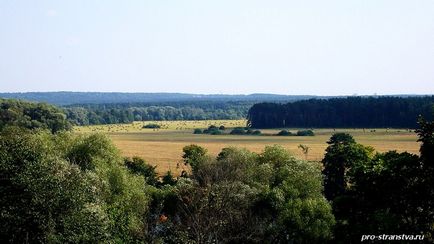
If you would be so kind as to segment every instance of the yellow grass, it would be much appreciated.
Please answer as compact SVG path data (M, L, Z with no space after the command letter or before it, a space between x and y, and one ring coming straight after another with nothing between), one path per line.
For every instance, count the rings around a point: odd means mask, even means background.
M237 135L192 135L193 128L205 128L211 125L231 127L245 126L245 120L208 120L206 121L159 121L137 122L127 125L112 125L76 127L74 130L79 133L100 132L108 134L124 156L140 156L148 162L157 166L157 171L161 174L170 170L175 173L181 172L185 167L182 162L182 148L189 144L197 144L206 148L211 154L216 155L225 147L231 146L242 147L255 152L261 152L265 146L277 144L284 147L300 158L306 158L297 145L306 144L310 149L306 159L320 161L323 157L324 151L327 146L326 142L334 132L346 132L353 135L357 142L374 147L378 151L382 152L390 150L407 151L418 154L419 146L415 133L407 130L389 129L364 130L360 129L315 129L315 137L279 136L259 136ZM157 130L151 129L142 129L143 124L156 123L161 125L162 129ZM274 134L280 130L262 130L263 133ZM290 129L290 131L296 131L299 129Z
M196 128L206 128L211 125L230 127L242 127L246 126L246 120L209 120L187 121L181 120L179 121L154 121L134 122L130 124L99 125L87 126L79 126L74 128L74 131L79 132L105 132L103 133L112 132L140 132L145 133L159 131L173 131L192 130ZM160 125L161 129L153 129L141 128L147 124L156 124Z

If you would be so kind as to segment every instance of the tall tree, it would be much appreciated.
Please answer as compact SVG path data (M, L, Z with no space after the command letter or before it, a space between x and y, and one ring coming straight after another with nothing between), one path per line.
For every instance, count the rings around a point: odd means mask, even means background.
M337 133L332 136L328 142L329 146L327 147L325 156L323 160L324 190L325 195L328 200L332 200L336 197L344 194L351 179L347 174L354 164L358 162L364 162L368 160L374 149L356 143L352 136L346 133Z

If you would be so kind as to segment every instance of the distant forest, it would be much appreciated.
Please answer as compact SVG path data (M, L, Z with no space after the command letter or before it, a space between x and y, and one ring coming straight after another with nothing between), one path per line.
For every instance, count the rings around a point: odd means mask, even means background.
M277 103L258 103L251 107L247 116L249 125L254 128L277 128L292 127L315 128L412 128L417 128L416 118L420 115L432 120L433 111L434 96L425 96L423 97L356 97L321 99L312 99L283 104Z
M266 94L233 95L223 94L198 94L176 93L134 93L112 92L26 92L24 93L0 93L0 98L13 99L19 99L37 102L44 102L56 105L89 104L102 104L115 103L119 104L136 103L154 103L177 102L205 102L209 101L218 102L239 101L262 102L288 102L313 98L318 98L318 96L306 95L288 95ZM324 99L329 97L320 97Z
M304 95L251 94L246 95L209 94L211 95L197 94L175 93L133 93L111 92L28 92L26 93L0 93L0 98L15 99L37 102L44 102L62 107L69 121L77 125L90 125L124 123L130 123L134 121L159 120L197 120L220 119L242 119L246 118L249 108L259 102L289 102L312 98L316 98L318 96Z
M94 104L72 105L64 107L68 120L74 124L81 125L109 124L122 123L130 123L134 121L165 120L199 120L222 119L241 119L246 118L248 110L255 103L248 101L229 102L207 101L197 101L195 102L177 102L155 103L134 103L112 104Z

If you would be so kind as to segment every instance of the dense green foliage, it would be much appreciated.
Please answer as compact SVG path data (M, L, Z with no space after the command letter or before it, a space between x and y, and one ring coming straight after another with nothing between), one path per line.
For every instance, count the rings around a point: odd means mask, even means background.
M70 243L122 241L129 242L144 240L146 223L144 220L147 214L150 200L149 195L144 190L144 181L142 177L130 175L122 165L122 159L118 156L117 151L108 139L101 135L79 136L74 136L68 133L62 133L54 135L43 131L30 132L25 129L9 127L0 133L0 210L1 214L0 219L0 239L5 242L22 243L48 242L57 243Z
M134 158L124 158L124 164L128 169L131 173L142 176L145 178L147 184L154 186L158 185L158 176L155 170L157 166L152 166L148 164L141 158L137 157L132 157Z
M337 221L334 243L347 243L358 242L363 234L368 233L378 235L386 233L407 233L424 235L427 240L433 240L434 234L434 191L432 187L434 177L432 152L434 151L434 123L420 120L420 128L417 132L422 143L420 156L405 152L401 153L394 151L383 153L374 153L373 149L359 144L348 134L336 134L330 140L323 163L325 195L333 203L333 211Z
M424 97L357 97L322 99L313 99L284 104L272 103L262 103L256 104L250 108L248 115L249 125L254 128L278 128L293 127L316 128L387 128L391 127L396 128L416 128L417 124L415 120L417 116L422 115L428 119L432 119L432 115L434 100L434 96L428 96Z
M195 145L184 147L184 161L193 168L191 174L184 173L181 178L175 179L169 171L160 181L154 168L138 157L122 159L109 140L101 135L78 136L63 132L52 134L41 130L31 131L22 128L10 127L0 132L0 208L1 240L6 242L59 243L99 243L103 242L112 243L160 242L165 243L200 243L231 242L269 243L294 241L298 243L315 243L330 239L334 218L331 212L331 207L322 195L321 174L318 165L297 160L280 147L267 147L261 155L234 148L224 148L216 159L208 155L205 149Z
M232 148L224 148L216 159L206 154L206 150L195 145L190 145L184 149L184 158L186 163L192 165L193 171L189 177L180 179L173 190L177 195L176 204L172 206L175 214L165 213L168 218L163 225L167 228L165 233L164 240L179 240L185 238L196 243L214 243L218 242L227 243L320 243L331 238L331 232L334 221L330 206L322 194L321 175L319 165L297 160L282 148L278 146L268 147L259 155L242 149Z
M39 128L48 129L53 133L62 130L66 130L71 127L70 123L66 119L66 117L60 109L50 105L42 103L34 103L16 100L10 100L0 99L0 131L7 126L18 126L30 129L35 129Z
M324 166L323 173L325 175L324 182L324 192L327 199L332 200L344 193L346 188L351 182L345 174L345 172L357 162L365 162L370 158L373 153L373 148L367 147L364 146L355 142L351 135L344 133L338 133L333 135L327 143L329 144L324 158L322 162Z
M193 145L185 146L183 149L183 154L182 158L183 158L185 164L190 166L192 170L193 173L197 171L200 165L199 164L203 163L201 159L205 158L207 154L207 150L204 148L197 145L191 144Z

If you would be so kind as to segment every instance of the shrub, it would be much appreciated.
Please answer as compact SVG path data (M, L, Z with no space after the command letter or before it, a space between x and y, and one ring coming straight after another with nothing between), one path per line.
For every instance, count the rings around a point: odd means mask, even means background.
M218 128L214 125L210 125L208 128L208 130L217 130Z
M212 125L207 128L208 129L203 130L203 134L207 134L216 135L222 134L222 133L219 129L219 128L213 125Z
M226 129L225 126L221 125L219 128L219 130L225 130Z
M237 127L233 129L230 133L232 135L242 135L246 134L246 132L244 128L240 127Z
M286 130L282 130L276 135L279 136L289 136L294 135L292 133Z
M142 128L153 129L160 129L161 127L160 125L153 123L149 124L147 124L142 127Z
M297 132L297 136L313 136L315 135L313 131L311 130L300 130L298 131Z
M201 129L198 128L194 129L193 135L194 134L203 134L203 131Z
M220 130L211 130L209 133L209 134L214 135L220 135L224 133Z
M259 130L254 130L256 131L253 131L252 135L260 135L263 133Z

